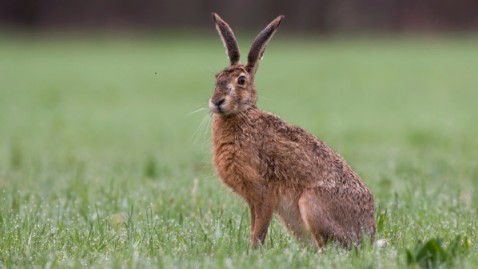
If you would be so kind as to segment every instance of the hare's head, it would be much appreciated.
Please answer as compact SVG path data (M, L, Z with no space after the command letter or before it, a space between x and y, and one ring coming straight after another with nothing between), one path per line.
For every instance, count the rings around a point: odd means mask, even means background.
M256 92L254 84L254 76L257 70L259 61L262 56L269 41L277 29L284 16L280 16L275 19L261 31L255 39L248 54L247 64L240 64L239 61L240 56L239 49L234 33L226 22L220 18L217 14L213 13L213 17L218 32L226 49L226 52L230 61L230 65L216 75L216 82L213 95L209 101L209 107L212 112L224 115L233 115L256 105Z

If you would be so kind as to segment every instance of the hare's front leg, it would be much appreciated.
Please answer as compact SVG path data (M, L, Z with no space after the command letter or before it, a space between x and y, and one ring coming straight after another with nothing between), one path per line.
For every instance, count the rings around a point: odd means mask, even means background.
M253 233L255 225L255 216L256 216L254 204L253 203L249 203L250 213L250 224L251 222L250 231L250 238L251 244L253 241Z
M264 198L250 204L251 214L251 244L253 248L256 248L264 243L271 220L274 212L278 202L274 198L265 196Z

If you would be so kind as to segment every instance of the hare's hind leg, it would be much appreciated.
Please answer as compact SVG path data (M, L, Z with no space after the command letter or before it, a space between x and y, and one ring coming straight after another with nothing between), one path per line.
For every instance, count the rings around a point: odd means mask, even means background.
M289 197L282 197L282 198L277 209L277 212L282 222L289 232L297 238L300 242L305 244L310 243L310 236L302 219L300 212L297 198Z
M329 239L333 238L336 231L332 219L323 206L322 202L318 193L314 190L305 190L299 199L298 202L299 209L302 221L304 222L306 228L312 235L312 237L316 244L319 249L323 248Z

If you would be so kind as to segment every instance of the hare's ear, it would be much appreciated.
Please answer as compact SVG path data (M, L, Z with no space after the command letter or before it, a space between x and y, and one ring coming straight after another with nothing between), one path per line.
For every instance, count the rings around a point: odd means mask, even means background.
M248 62L246 68L250 74L254 75L257 70L258 65L259 61L262 57L269 40L270 40L280 24L284 17L285 16L281 15L276 18L259 33L253 42L250 50L248 56Z
M232 30L229 26L220 16L215 13L211 13L216 26L216 28L226 49L227 54L231 65L237 64L239 62L240 54L238 45L236 39Z

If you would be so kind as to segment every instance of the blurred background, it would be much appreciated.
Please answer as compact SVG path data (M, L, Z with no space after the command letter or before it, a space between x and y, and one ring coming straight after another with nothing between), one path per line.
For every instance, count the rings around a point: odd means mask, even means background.
M287 17L268 48L256 81L260 93L259 106L282 115L287 115L286 119L304 127L333 144L344 139L363 139L362 144L382 142L384 147L396 143L391 137L411 139L411 145L430 142L429 136L436 137L436 142L452 141L456 132L471 137L476 130L474 120L478 67L477 60L478 0L365 0L361 1L299 0L295 1L251 0L228 1L210 0L185 1L155 0L134 1L130 0L0 0L0 126L0 135L4 157L14 163L19 151L41 154L40 159L55 155L60 159L65 155L91 151L120 158L129 158L118 154L126 148L142 157L171 154L188 155L194 150L201 158L200 165L209 164L209 126L206 105L214 84L213 75L227 64L222 46L213 25L210 12L218 12L235 30L244 55L255 34L280 13Z
M385 148L397 143L392 137L412 144L452 142L458 133L472 137L476 130L474 120L478 67L478 2L473 0L365 0L361 1L299 0L295 1L251 0L228 1L210 0L183 1L163 0L134 1L130 0L0 0L0 141L4 158L15 164L17 156L27 156L34 160L48 158L61 160L71 153L76 158L84 151L86 161L92 155L114 156L110 162L130 161L135 158L117 154L127 149L168 167L165 156L177 155L169 165L176 168L178 159L187 164L198 162L198 167L209 166L209 117L206 104L213 87L213 75L227 64L223 48L212 23L211 10L218 13L236 30L243 56L256 33L280 13L287 16L267 50L256 80L260 95L259 106L283 116L288 120L304 127L343 151L347 150L346 140L361 141L352 145L382 144ZM196 152L199 160L192 160L191 152Z
M210 28L211 22L209 15L210 11L218 12L235 26L244 29L255 29L265 21L279 14L286 14L287 22L283 28L293 31L303 31L321 33L374 31L395 33L413 31L429 32L474 31L478 30L478 2L473 0L372 0L356 1L308 0L286 1L264 0L259 1L249 0L228 1L212 0L179 1L167 0L145 0L141 1L127 0L72 0L68 1L54 0L0 0L0 22L2 26L29 30L48 29L151 29L155 30L177 28L191 29Z

